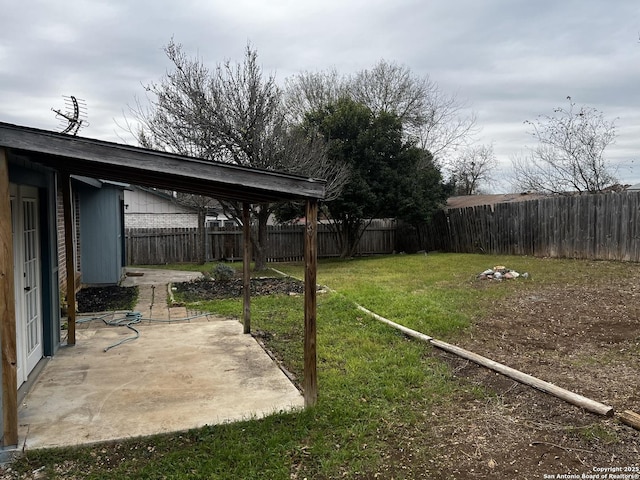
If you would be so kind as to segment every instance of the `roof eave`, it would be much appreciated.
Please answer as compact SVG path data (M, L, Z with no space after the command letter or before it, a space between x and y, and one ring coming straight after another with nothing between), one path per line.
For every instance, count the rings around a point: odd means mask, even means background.
M42 130L0 123L0 145L20 153L36 154L34 160L47 166L73 174L108 180L177 190L231 200L261 202L295 199L324 199L326 181L277 172L261 170L214 162L158 151L86 138L70 136Z

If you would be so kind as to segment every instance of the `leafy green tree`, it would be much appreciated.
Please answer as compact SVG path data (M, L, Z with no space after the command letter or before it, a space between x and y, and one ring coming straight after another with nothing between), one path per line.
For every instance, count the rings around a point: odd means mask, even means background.
M347 164L350 170L349 181L337 198L325 203L325 213L336 234L343 258L354 254L364 231L374 218L401 218L413 224L426 221L446 197L439 170L429 153L406 140L403 134L402 120L395 113L381 112L374 115L367 106L347 98L342 99L307 114L304 126L308 132L319 132L329 143L328 157L337 163Z

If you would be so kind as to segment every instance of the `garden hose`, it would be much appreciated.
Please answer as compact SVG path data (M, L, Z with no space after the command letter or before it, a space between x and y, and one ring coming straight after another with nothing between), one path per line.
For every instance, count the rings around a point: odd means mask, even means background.
M140 331L132 326L145 321L151 323L165 323L188 322L194 319L210 315L205 313L189 316L184 318L170 319L163 319L143 318L141 313L136 311L129 311L120 316L108 320L105 318L109 315L115 316L116 312L106 313L100 316L90 317L78 320L76 323L86 323L97 320L102 320L107 326L126 327L134 332L134 336L128 337L103 349L104 352L128 342L136 340L140 337Z

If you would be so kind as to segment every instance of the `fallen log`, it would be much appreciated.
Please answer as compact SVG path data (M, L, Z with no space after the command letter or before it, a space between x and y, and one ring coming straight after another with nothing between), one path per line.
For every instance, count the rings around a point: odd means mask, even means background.
M625 424L634 428L640 431L640 415L630 410L626 410L616 416Z
M597 414L605 416L612 416L614 412L613 407L593 400L527 374L477 354L439 340L419 332L400 325L356 304L358 309L368 314L379 321L391 326L411 337L427 342L440 349L456 355L493 370L517 381L553 395L570 403Z
M429 342L434 346L443 350L474 362L491 369L508 377L560 398L570 403L583 408L591 412L606 416L612 416L614 411L613 407L606 405L570 391L512 368L456 346L434 339Z

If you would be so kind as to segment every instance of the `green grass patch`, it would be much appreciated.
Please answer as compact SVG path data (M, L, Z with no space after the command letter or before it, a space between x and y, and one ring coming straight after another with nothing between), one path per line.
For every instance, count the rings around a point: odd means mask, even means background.
M430 335L449 338L461 329L465 328L474 317L483 315L491 302L526 288L532 283L528 280L521 280L505 282L481 282L476 279L477 274L496 265L504 265L511 269L534 276L537 264L543 260L524 257L512 257L481 255L440 254L423 255L399 255L358 259L320 261L318 273L318 282L340 292L346 298L398 323ZM280 264L277 269L300 278L303 274L302 266L295 264Z
M593 443L606 445L616 443L618 439L615 432L599 424L594 424L581 427L574 427L567 429L567 433L574 436L582 437Z

